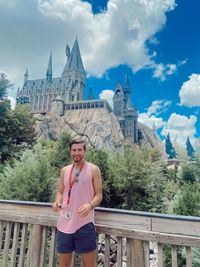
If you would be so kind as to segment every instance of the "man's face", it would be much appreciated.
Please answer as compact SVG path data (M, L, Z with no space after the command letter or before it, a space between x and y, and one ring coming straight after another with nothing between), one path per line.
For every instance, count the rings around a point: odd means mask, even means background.
M70 154L74 162L77 163L81 162L84 158L85 154L85 150L84 149L83 144L73 144L71 147Z

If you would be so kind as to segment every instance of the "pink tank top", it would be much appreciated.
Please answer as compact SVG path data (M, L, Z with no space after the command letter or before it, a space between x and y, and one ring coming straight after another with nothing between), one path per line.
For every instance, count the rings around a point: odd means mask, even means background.
M64 175L64 186L65 186L63 194L63 203L59 218L57 224L57 229L62 232L67 233L73 233L75 232L84 225L90 222L94 222L94 209L84 218L80 217L77 212L78 208L83 204L90 202L94 196L94 190L93 185L91 167L91 163L85 162L84 166L78 177L78 182L74 184L71 190L70 202L67 207L67 196L69 188L69 177L70 171L73 165L71 164L67 169ZM69 218L66 218L66 213L69 213Z

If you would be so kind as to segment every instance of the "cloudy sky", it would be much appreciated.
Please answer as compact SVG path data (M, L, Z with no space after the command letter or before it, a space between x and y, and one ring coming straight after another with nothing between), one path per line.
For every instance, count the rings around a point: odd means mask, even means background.
M87 77L85 97L87 97L87 89L92 86L94 95L98 98L107 98L112 106L112 96L118 82L124 85L125 72L129 73L132 90L132 103L137 106L139 114L139 121L151 127L155 127L162 140L169 132L173 141L184 145L188 135L194 145L200 136L200 18L199 14L200 6L200 1L196 0L92 0L85 1L77 0L0 0L0 72L6 73L9 80L14 84L13 90L9 92L9 97L15 97L17 88L23 86L23 76L27 67L30 79L44 78L51 50L53 55L53 77L60 76L66 62L65 47L67 43L71 48L77 36Z

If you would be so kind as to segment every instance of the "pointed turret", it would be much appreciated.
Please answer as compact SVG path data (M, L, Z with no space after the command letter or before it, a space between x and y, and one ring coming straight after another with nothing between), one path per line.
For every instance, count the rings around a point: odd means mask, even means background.
M85 72L82 60L78 43L77 38L74 43L73 47L71 51L67 48L67 51L66 51L68 59L62 74L63 77L65 77L67 76L67 72L70 71L75 70L80 72L84 74L85 74Z
M48 82L52 82L52 53L51 51L50 56L47 69L46 75L46 79Z
M28 78L28 70L27 67L24 75L24 84L27 82Z
M128 100L131 96L131 89L129 80L129 76L127 72L126 71L125 78L125 82L124 93L126 101L128 101Z
M67 57L67 62L69 60L70 54L70 48L67 44L66 46L65 53Z
M123 117L124 113L125 105L125 99L123 90L121 85L119 81L118 83L113 97L113 102L114 114L119 118Z
M76 39L72 48L70 52L70 50L68 46L66 48L67 62L64 68L62 75L63 81L64 79L66 86L67 84L67 89L69 92L69 101L78 101L83 99L84 93L85 84L86 76L82 61L82 60L78 43L77 38Z

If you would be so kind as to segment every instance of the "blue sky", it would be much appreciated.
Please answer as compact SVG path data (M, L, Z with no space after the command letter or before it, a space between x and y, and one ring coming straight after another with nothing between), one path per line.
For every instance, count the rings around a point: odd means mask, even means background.
M86 1L74 0L24 0L18 1L10 0L4 1L0 0L0 31L1 35L0 50L0 72L4 72L14 85L14 89L9 93L10 97L15 97L17 87L23 86L23 76L26 68L28 68L30 80L45 77L50 51L53 53L53 77L60 76L66 62L65 49L66 42L71 47L77 35L85 69L88 76L85 95L87 95L87 89L92 86L95 97L107 98L112 106L112 95L118 82L124 83L125 71L129 73L132 90L132 103L137 106L139 114L139 121L151 127L155 125L162 140L169 131L172 141L183 145L189 135L193 144L198 146L200 135L200 21L199 11L200 7L200 1L196 0L104 0L90 0Z

